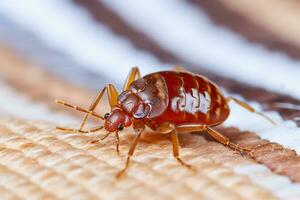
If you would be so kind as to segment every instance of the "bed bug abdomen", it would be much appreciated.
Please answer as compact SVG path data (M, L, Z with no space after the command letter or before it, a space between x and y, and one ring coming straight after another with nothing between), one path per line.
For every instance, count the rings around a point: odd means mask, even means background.
M204 77L188 73L182 72L173 72L169 71L167 72L162 72L156 73L160 75L166 84L166 91L168 95L169 102L167 107L164 112L160 115L151 119L152 122L156 124L166 121L172 122L177 124L186 123L203 123L209 125L215 125L221 123L228 117L229 113L229 108L225 99L216 85ZM156 74L151 74L147 76L152 76Z

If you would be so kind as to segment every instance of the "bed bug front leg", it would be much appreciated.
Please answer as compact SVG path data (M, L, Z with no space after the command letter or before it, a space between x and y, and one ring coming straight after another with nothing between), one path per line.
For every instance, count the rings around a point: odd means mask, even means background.
M116 130L115 134L115 138L116 150L119 155L119 145L120 141L118 132Z
M141 136L145 129L145 125L143 121L139 120L134 120L133 122L133 126L134 130L137 134L133 142L130 147L129 151L128 151L126 163L124 168L116 174L116 178L121 178L125 173L129 167L130 166L131 158L133 155L137 145L139 141Z
M61 104L79 111L86 113L80 125L80 129L71 129L67 128L57 127L57 129L66 132L80 132L82 133L95 132L96 129L97 131L97 127L93 128L89 130L83 130L84 126L86 123L89 116L90 115L96 116L95 115L94 111L99 103L103 97L104 93L107 92L107 94L109 102L111 108L118 104L118 98L119 94L115 86L111 84L106 85L102 90L101 89L91 104L88 110L88 111L82 108L63 102L65 101L58 100L55 102ZM124 84L123 91L128 89L131 83L135 81L137 79L141 78L141 75L138 67L133 67L135 68L132 68ZM97 117L101 119L104 119L98 115Z
M61 131L64 132L70 133L71 131L71 133L75 132L84 133L91 133L96 132L104 128L103 127L101 124L101 126L95 127L88 130L73 129L60 127L56 127L56 129Z
M94 111L99 103L103 97L104 93L107 92L107 94L109 102L111 108L118 104L117 99L119 95L118 91L117 90L114 85L110 84L109 84L103 88L97 95L91 104L88 110L83 109L83 108L66 103L60 100L58 100L55 102L76 110L86 113L80 125L80 128L78 129L71 129L59 127L57 127L57 129L65 132L80 132L82 133L95 132L101 129L98 127L93 128L87 131L83 129L85 124L86 124L88 117L91 115L101 119L101 120L105 119L103 117L95 113L95 111Z
M103 88L97 95L91 104L89 108L89 111L94 111L103 97L104 93L106 92L108 97L109 103L111 108L118 104L117 99L119 95L119 94L115 86L111 84L109 84ZM86 114L80 126L80 130L82 130L89 116L89 114Z

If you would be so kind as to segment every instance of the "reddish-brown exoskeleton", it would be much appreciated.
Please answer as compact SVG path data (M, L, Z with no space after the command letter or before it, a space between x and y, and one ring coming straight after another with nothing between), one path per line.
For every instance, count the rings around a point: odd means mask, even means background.
M106 138L111 133L115 133L117 151L119 151L119 133L124 127L128 127L132 125L137 134L129 150L125 168L116 175L120 177L126 170L129 166L131 157L146 126L150 127L153 130L165 134L170 133L173 145L173 155L183 166L191 167L179 158L179 149L178 132L185 133L199 131L205 131L217 141L242 153L250 151L233 143L226 137L212 128L224 122L229 115L230 111L228 104L229 101L233 101L250 111L263 116L273 123L274 122L261 113L257 112L246 103L231 97L224 98L217 86L206 78L198 75L182 71L166 71L153 73L142 77L141 76L138 68L133 68L130 73L124 85L123 92L119 95L116 88L110 84L103 88L98 94L88 110L68 104L62 101L56 102L72 108L86 113L79 129L75 129L57 128L64 131L93 132L100 130L104 127L108 133L102 139ZM111 108L111 113L108 113L103 117L94 112L104 94L106 90ZM82 130L85 124L89 115L105 120L104 125L88 130Z

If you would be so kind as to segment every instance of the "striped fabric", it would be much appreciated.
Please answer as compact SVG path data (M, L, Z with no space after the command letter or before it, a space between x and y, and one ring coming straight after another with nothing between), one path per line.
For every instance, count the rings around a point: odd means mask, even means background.
M109 0L75 0L71 1L51 0L40 1L36 0L17 1L0 0L0 192L0 199L275 199L300 200L300 80L300 39L299 2L292 0L241 1L225 0L216 1L194 0L151 0L129 0L125 1ZM180 65L192 72L204 75L219 85L227 96L231 95L244 100L277 122L274 127L257 115L248 112L234 103L230 103L231 113L229 118L218 130L241 146L254 149L253 158L243 156L203 135L196 134L180 135L182 159L198 168L194 174L176 163L172 157L170 139L157 133L145 134L133 158L133 163L126 176L121 180L115 180L114 175L122 168L134 134L130 128L121 135L121 155L115 153L114 137L93 145L88 142L102 136L104 132L100 131L94 134L63 134L55 129L55 125L78 127L82 116L55 105L53 99L62 99L87 108L98 90L108 83L113 83L120 89L131 67L138 65L143 75L160 70L169 70L176 65ZM103 103L100 109L103 113L108 107Z

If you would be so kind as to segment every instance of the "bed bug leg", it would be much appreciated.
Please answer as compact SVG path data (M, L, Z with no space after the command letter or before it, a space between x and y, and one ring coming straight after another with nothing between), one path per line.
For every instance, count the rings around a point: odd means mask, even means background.
M138 67L133 67L129 73L129 74L125 82L123 87L123 91L124 91L128 90L131 84L131 83L140 78L141 78L141 75Z
M134 140L129 149L127 158L125 168L120 171L116 174L116 178L121 178L125 173L128 168L129 168L131 156L133 155L136 147L139 141L141 136L145 129L145 125L143 121L137 119L133 121L133 128L134 130L137 134Z
M173 71L178 72L183 72L190 73L190 72L179 64L177 64L173 66L172 69Z
M210 136L211 136L216 140L222 144L231 148L238 151L243 155L250 153L251 151L250 149L241 147L237 144L230 142L229 138L226 137L220 133L210 127L205 125L207 131Z
M179 147L178 130L177 126L175 124L167 122L164 122L160 124L159 125L155 130L160 133L165 134L171 133L171 134L173 153L174 158L178 161L181 165L190 169L192 169L194 168L190 165L186 163L180 158L179 153ZM181 128L180 130L182 130Z
M119 145L120 141L118 132L115 132L115 138L116 150L118 154L120 153L119 149Z
M106 90L108 98L111 107L113 107L118 104L117 99L119 95L118 91L117 90L114 85L110 84L109 84L106 86L101 90L99 92L91 104L88 110L85 109L78 106L75 106L73 105L60 100L56 100L56 103L63 105L81 112L86 113L80 125L80 128L78 129L74 129L60 128L59 126L58 130L61 130L65 132L69 131L72 132L79 132L84 133L89 132L83 130L85 123L86 125L87 120L90 115L100 119L104 121L104 117L101 116L94 111L101 100L102 99L105 92Z
M99 141L99 139L90 141L91 144L93 144L97 143L101 140L103 140L108 137L111 133L112 132L107 132L102 138L101 137Z
M115 132L115 138L116 150L118 154L120 153L119 149L119 145L120 141L118 132ZM89 143L93 144L97 144L96 143L100 142L100 140L103 140L108 137L111 133L112 132L107 132L99 141L99 139L90 141Z
M226 100L228 102L233 101L247 110L253 113L255 113L263 117L267 120L274 125L276 125L276 123L270 118L264 114L260 112L258 112L252 107L248 104L244 102L233 97L227 97Z
M224 145L229 147L240 152L243 155L247 155L252 151L249 149L241 147L237 144L230 142L229 138L226 137L220 133L208 126L204 124L198 124L194 123L196 124L183 124L177 125L177 127L178 131L183 132L188 132L203 131L207 131L207 133L217 141Z
M241 147L237 144L230 142L229 143L224 145L228 146L233 149L237 151L243 156L247 155L251 155L252 150L249 150L251 149Z
M103 88L103 89L99 91L97 95L94 99L89 108L89 110L90 112L95 110L99 103L102 99L105 92L107 93L108 98L110 106L112 107L116 105L117 105L117 99L119 95L119 94L117 90L114 85L110 84L109 84ZM88 118L90 114L88 112L84 117L81 123L80 128L81 129L83 129L84 126L87 121Z
M134 153L136 147L140 139L141 135L143 131L140 131L136 136L128 152L128 154L125 167L120 171L116 174L116 178L118 178L118 179L122 177L125 173L129 167L130 166L131 158L131 157Z
M96 132L104 128L102 127L104 126L97 126L99 127L95 127L88 130L72 129L60 127L56 127L56 129L61 131L64 132L72 133L76 132L83 133L89 133Z
M107 138L111 133L112 132L108 132L99 140L103 140Z
M177 129L174 124L174 128L171 134L172 139L173 151L173 155L176 160L182 165L185 167L190 168L188 169L193 169L192 166L186 163L180 158L179 153L179 142Z

